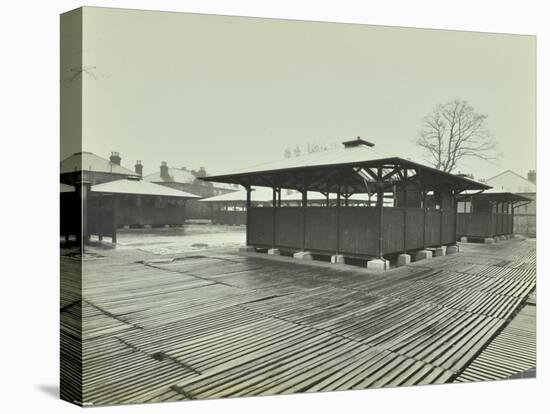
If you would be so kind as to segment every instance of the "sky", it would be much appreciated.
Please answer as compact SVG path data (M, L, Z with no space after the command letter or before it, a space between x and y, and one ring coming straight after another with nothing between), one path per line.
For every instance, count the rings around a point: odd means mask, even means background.
M82 124L82 148L107 158L112 151L119 151L124 166L132 168L136 160L142 160L145 175L157 171L162 160L172 167L205 168L211 173L219 173L281 158L286 147L311 143L334 145L359 136L375 143L377 148L387 153L425 163L420 148L414 144L423 118L438 104L457 98L466 100L480 113L488 115L488 127L497 140L501 160L489 163L472 159L464 161L457 169L486 179L508 168L526 177L528 170L536 168L535 83L535 37L528 36L360 25L112 9L85 8L83 21ZM77 83L63 78L65 89L77 88ZM69 145L62 149L62 159L74 152ZM71 133L70 128L62 129L66 135Z

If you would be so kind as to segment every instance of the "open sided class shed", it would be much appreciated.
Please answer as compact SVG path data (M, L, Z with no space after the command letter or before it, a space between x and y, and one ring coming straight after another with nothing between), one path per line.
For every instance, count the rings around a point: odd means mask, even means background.
M373 144L359 139L344 142L342 148L315 153L305 156L292 158L226 174L202 178L203 180L239 184L247 188L247 245L262 248L277 248L290 251L306 251L322 254L341 254L349 257L370 258L434 246L454 244L456 240L456 219L455 196L465 190L483 190L491 187L478 182L434 169L412 161L380 153ZM252 186L271 187L273 198L271 207L251 207L250 198ZM303 193L300 207L286 207L281 205L281 189L294 189ZM307 191L317 191L329 198L331 193L336 195L336 203L320 207L308 206ZM348 199L355 194L367 194L372 196L373 204L369 203L365 206L349 206ZM385 206L384 199L390 199L392 207Z
M457 234L460 237L466 237L474 239L484 239L502 235L509 235L514 233L514 208L531 202L532 200L526 197L508 192L499 192L490 190L486 192L475 194L464 193L457 196L458 205L457 208L458 212L457 223L458 227Z

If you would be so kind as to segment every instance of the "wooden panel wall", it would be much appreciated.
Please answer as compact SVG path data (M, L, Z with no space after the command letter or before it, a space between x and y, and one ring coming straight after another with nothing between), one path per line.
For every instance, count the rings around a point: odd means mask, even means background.
M306 249L316 251L332 251L336 252L337 248L337 208L315 207L307 207L306 228Z

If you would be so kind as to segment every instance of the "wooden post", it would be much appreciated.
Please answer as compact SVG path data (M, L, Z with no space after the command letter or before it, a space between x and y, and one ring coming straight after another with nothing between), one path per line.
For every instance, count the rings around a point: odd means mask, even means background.
M115 244L117 243L117 228L118 224L117 217L119 204L119 200L117 196L113 196L113 213L112 234L112 243Z
M453 195L453 199L454 219L454 227L455 241L458 240L458 203L455 197ZM466 201L464 201L464 211L465 209Z
M403 208L403 252L406 253L407 249L406 236L407 238L407 207Z
M281 188L278 188L277 191L277 206L280 207L281 207Z
M440 226L439 233L439 241L440 241L439 245L441 246L443 241L443 205L440 205L440 218L439 222Z
M341 193L340 187L339 185L337 189L336 206L336 255L340 254L339 253L340 247L340 213L341 213L340 209Z
M251 199L251 191L252 191L250 186L246 187L247 194L246 201L246 246L248 246L250 241L250 219Z
M272 213L273 211L272 218L272 248L275 248L276 232L276 218L277 198L277 190L274 186L273 189L273 194Z
M303 221L303 225L302 246L302 251L305 251L306 243L306 227L307 207L307 189L302 190L302 201Z
M511 230L511 234L515 233L514 232L514 221L515 207L513 201L511 204L511 223L512 221Z
M379 215L378 238L378 258L382 258L383 254L383 207L384 201L383 199L384 195L384 191L382 187L377 190L377 206Z
M426 192L422 190L422 196L423 216L423 246L424 250L427 247L426 242L426 225L427 217L426 198Z

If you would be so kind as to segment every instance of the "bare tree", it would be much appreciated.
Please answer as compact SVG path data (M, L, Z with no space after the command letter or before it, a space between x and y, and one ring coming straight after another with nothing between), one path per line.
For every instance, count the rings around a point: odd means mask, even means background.
M497 159L497 155L495 154L496 144L493 137L487 127L487 115L477 113L469 103L463 100L456 99L443 104L437 105L433 112L425 117L422 122L422 126L416 144L423 148L431 163L435 168L451 173L457 166L460 160L471 157L487 160Z

